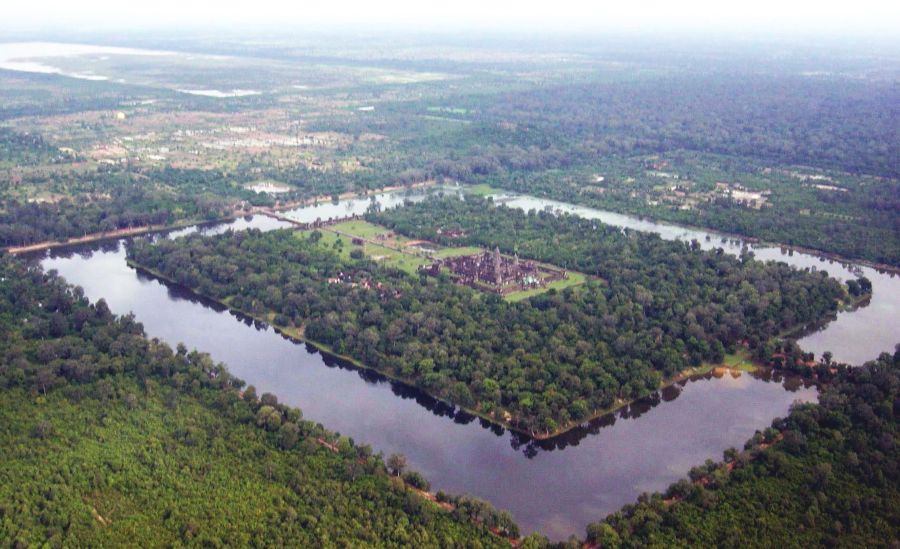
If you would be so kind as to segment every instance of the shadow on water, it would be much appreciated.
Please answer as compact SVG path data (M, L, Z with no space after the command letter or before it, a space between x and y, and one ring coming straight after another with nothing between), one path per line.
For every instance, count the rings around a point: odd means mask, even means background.
M701 382L686 381L663 389L621 410L599 417L553 439L539 441L509 431L430 396L419 389L395 382L372 370L363 369L310 345L285 338L265 322L258 322L176 284L170 284L126 266L124 246L132 239L119 239L36 254L47 269L56 268L71 282L82 285L90 299L106 298L115 313L125 314L132 310L153 335L173 345L181 341L227 362L238 376L292 405L303 407L312 417L386 452L401 452L440 489L455 493L470 493L511 511L525 532L541 531L557 541L583 531L584 525L634 500L641 492L661 489L686 474L692 465L717 457L728 446L739 446L758 428L787 411L792 401L815 401L815 391L772 374L770 384L746 374ZM266 230L278 227L272 218L258 217L208 227L208 234L251 228ZM893 309L881 310L880 300L868 309L889 316ZM776 380L798 393L786 393ZM170 237L192 232L186 228ZM533 490L539 478L541 491Z
M676 400L688 383L712 379L712 374L696 376L666 387L617 410L590 420L552 438L539 440L522 433L510 430L434 397L418 388L390 378L373 370L360 367L308 342L298 342L283 334L279 335L297 345L304 345L307 353L321 356L326 367L355 372L367 384L388 384L393 394L401 399L413 401L436 416L452 420L455 424L466 425L476 422L484 429L501 438L508 433L511 447L532 459L542 452L551 452L577 446L587 437L596 435L604 429L615 425L617 421L636 420L663 402ZM247 326L259 331L274 329L266 323L230 309L218 302L205 297L184 286L162 279L143 269L135 268L136 278L143 283L155 281L163 285L170 299L188 301L221 314L226 312ZM97 252L115 253L124 244L136 238L159 238L163 233L81 244L28 254L29 260L39 260L46 257L61 258L79 257L86 260ZM754 378L769 382L781 383L787 391L795 391L810 385L801 378L764 370L751 374ZM255 219L248 217L226 225L212 223L201 226L167 231L163 236L178 237L195 231L217 233L235 225L252 226ZM256 222L268 223L267 218L257 217Z
M526 456L533 457L542 451L547 452L578 446L586 437L599 434L602 429L615 425L617 421L637 419L662 403L674 401L681 395L684 387L690 383L710 380L717 376L711 373L691 377L665 387L651 394L641 398L617 410L593 419L555 437L539 440L520 433L512 433L513 447L522 451ZM732 375L748 375L757 380L781 384L783 388L789 392L796 392L802 388L814 387L816 382L793 375L788 375L769 369L761 369L754 372L736 372Z
M615 425L617 421L635 420L662 403L673 401L679 397L687 383L710 380L717 376L712 373L693 376L663 388L610 413L600 416L549 439L537 439L486 420L430 395L418 388L388 377L374 370L360 367L309 342L299 342L281 333L282 338L296 345L303 345L310 355L320 355L325 366L355 373L368 384L389 384L394 395L405 400L413 400L420 406L436 416L449 419L460 425L467 425L477 421L480 426L499 437L509 433L511 447L529 458L534 458L541 452L550 452L578 446L585 438L599 434L602 429ZM220 313L228 313L247 326L263 332L274 328L269 325L198 294L188 288L160 278L140 268L136 268L137 278L142 281L157 281L167 288L168 296L174 300L185 300ZM748 375L761 381L779 383L789 392L814 386L812 381L768 369L761 369L755 372L736 372L731 375Z
M374 370L360 367L352 362L327 351L309 342L300 342L284 334L278 334L284 339L296 345L303 345L310 355L320 355L324 364L328 367L354 372L367 383L372 384L386 383L390 385L393 394L404 400L412 400L435 415L452 419L456 424L467 425L478 419L481 425L501 437L507 429L487 421L432 396L420 389L390 378ZM212 310L218 313L227 313L242 323L259 331L275 330L270 325L238 311L232 310L218 302L203 296L184 286L158 277L152 273L137 266L134 270L138 279L143 282L156 281L166 288L168 297L173 300L183 300Z

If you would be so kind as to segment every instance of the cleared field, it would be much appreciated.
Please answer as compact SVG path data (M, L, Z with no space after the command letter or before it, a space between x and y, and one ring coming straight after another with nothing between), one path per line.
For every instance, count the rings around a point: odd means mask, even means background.
M472 194L478 196L486 196L501 193L502 191L487 184L479 184L475 185L466 185L464 188L467 193Z
M382 261L387 265L400 269L410 274L418 274L419 268L431 262L428 259L410 254L408 254L377 246L367 246L366 254L374 259Z
M379 235L390 233L390 230L385 227L367 222L363 220L352 220L328 226L327 230L331 230L351 234L363 238L373 238Z
M354 249L362 250L366 257L384 264L404 271L410 274L416 274L421 266L431 263L427 258L408 253L401 252L397 250L376 244L366 242L362 245L353 245L351 237L339 234L328 229L320 230L322 236L318 245L334 250L344 259L350 260L350 254ZM297 238L308 238L312 231L297 231Z
M560 291L566 288L577 286L583 284L586 280L586 275L578 272L568 271L565 279L552 282L545 287L525 290L504 295L504 299L510 302L517 302L546 292L551 289Z
M471 124L471 121L446 117L431 115L419 115L423 118L429 120L445 122L449 122L461 124Z
M460 256L477 254L483 251L481 248L468 246L470 247L454 247L438 249L433 255L434 258L441 259Z
M751 372L756 370L758 366L753 363L749 350L740 347L734 354L726 354L722 364L734 370L748 371Z
M445 113L463 115L468 114L468 109L455 107L443 106L429 106L426 110L430 112L443 112Z

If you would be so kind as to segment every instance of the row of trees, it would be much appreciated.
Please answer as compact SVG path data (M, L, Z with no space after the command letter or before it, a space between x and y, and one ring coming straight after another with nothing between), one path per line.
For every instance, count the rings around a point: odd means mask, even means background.
M0 425L0 450L4 482L0 483L0 541L4 546L59 545L204 545L500 547L506 543L487 529L500 524L513 537L518 532L506 514L480 504L473 514L466 498L461 499L456 513L448 513L390 479L383 460L369 448L304 419L300 410L280 404L275 396L246 386L205 354L147 339L132 316L114 317L103 300L90 305L80 291L51 274L10 259L0 260ZM419 484L427 482L416 473L406 473Z
M0 202L0 247L19 246L50 240L64 241L94 233L152 225L166 225L187 219L200 221L219 219L233 211L225 200L202 197L190 198L176 198L165 193L153 192L135 184L115 190L109 198L72 200L63 199L55 203L22 202L14 199Z

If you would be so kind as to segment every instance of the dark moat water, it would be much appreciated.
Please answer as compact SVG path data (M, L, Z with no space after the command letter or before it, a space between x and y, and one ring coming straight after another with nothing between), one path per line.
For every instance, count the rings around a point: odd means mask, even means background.
M537 530L554 539L584 535L584 527L648 491L661 490L707 459L720 459L725 448L742 446L755 430L767 427L773 418L785 415L793 402L815 400L817 390L791 378L740 375L708 376L683 383L551 441L533 442L459 412L416 391L323 356L311 347L286 340L271 329L239 317L127 267L123 240L46 253L39 257L45 269L56 269L73 284L81 285L92 301L104 297L115 313L133 312L151 337L205 351L261 392L274 392L282 402L302 408L305 416L386 454L400 452L431 481L434 489L476 495L512 512L525 532ZM876 291L870 305L853 313L843 313L822 330L801 340L802 345L812 351L832 350L838 359L860 362L894 346L900 289L899 280L864 269ZM782 255L778 249L754 249L758 257L785 260L799 266L813 265L839 277L848 270L803 254ZM621 217L641 229L665 232L664 237L696 238L706 245L727 246L715 238L706 244L705 233ZM202 228L207 233L256 227L266 230L285 226L282 222L259 216L252 219ZM548 203L524 197L504 197L516 205L541 208ZM575 213L601 218L613 214L588 210ZM313 214L308 211L294 212L299 220ZM728 243L729 252L741 246ZM385 199L396 203L396 194Z

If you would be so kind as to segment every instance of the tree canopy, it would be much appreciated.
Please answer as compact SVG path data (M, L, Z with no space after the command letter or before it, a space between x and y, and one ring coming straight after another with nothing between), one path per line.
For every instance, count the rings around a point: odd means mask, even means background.
M343 258L313 236L289 231L232 233L219 237L192 236L171 241L136 241L128 250L131 261L250 315L289 328L341 355L425 389L429 393L526 432L552 434L622 400L631 400L657 389L662 381L704 361L721 361L725 353L743 344L755 347L787 328L810 322L834 311L843 288L823 273L802 272L779 263L765 263L694 249L689 245L639 233L623 234L614 228L570 217L530 214L473 201L437 200L372 216L409 235L433 238L445 216L468 230L467 243L489 245L568 268L576 268L597 277L577 289L546 293L515 304L456 284L443 277L412 276L367 259Z
M459 512L449 513L388 476L384 463L372 450L303 419L300 410L279 404L273 394L257 395L230 374L206 355L147 339L133 317L113 317L103 300L90 305L80 291L51 274L6 258L0 261L0 503L0 542L5 546L203 545L208 546L355 546L500 547L509 544L486 528L492 527L515 536L518 532L508 515L469 497L452 498ZM413 480L423 487L428 483L416 473ZM463 511L477 504L477 514Z

